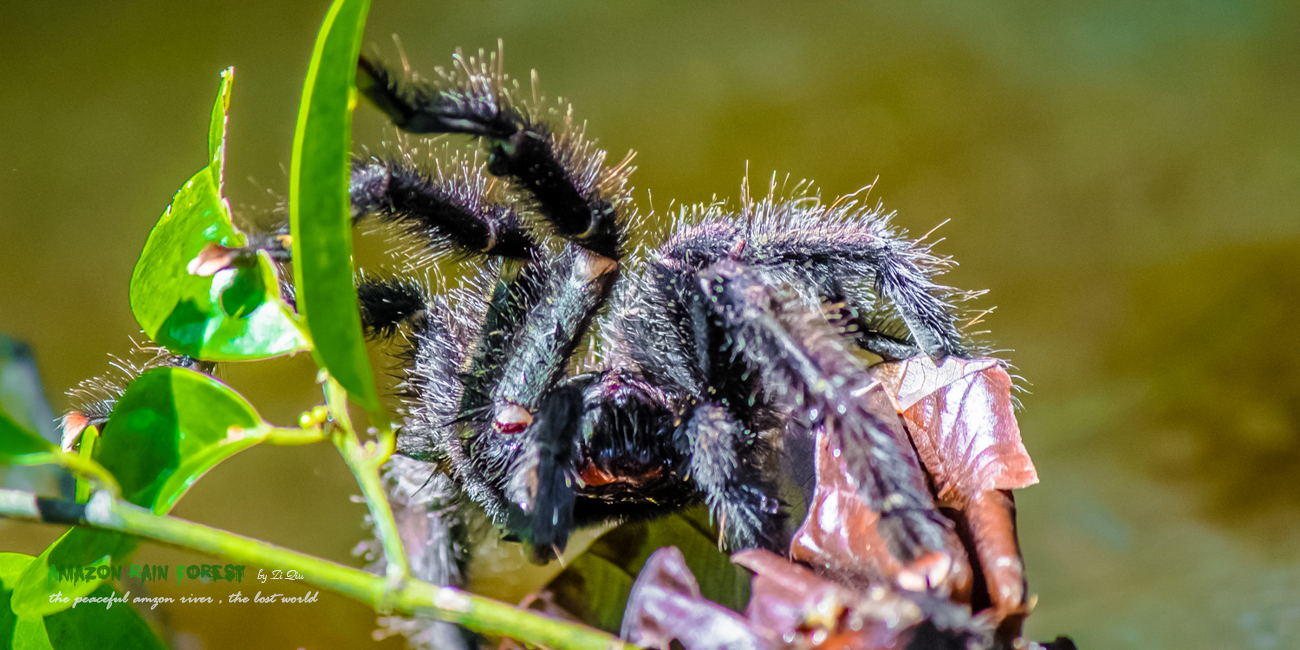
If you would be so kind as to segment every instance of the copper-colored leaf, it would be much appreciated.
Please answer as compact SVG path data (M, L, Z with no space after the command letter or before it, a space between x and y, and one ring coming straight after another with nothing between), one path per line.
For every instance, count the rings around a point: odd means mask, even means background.
M986 592L974 595L977 602L988 603L988 619L998 626L997 637L1007 642L1019 636L1021 624L1028 612L1022 560L1016 534L1012 489L1027 487L1039 479L1021 440L1011 401L1011 379L997 359L968 360L949 357L937 368L927 356L875 366L873 374L887 389L903 417L915 448L932 479L938 501L955 509L959 535L983 574Z
M872 369L874 377L884 385L905 420L914 445L924 465L933 478L939 502L962 509L973 496L989 490L1023 488L1038 482L1037 473L1021 439L1010 395L1011 379L997 359L963 359L949 357L937 368L928 357L921 356L902 361L880 364Z
M871 368L872 376L886 386L898 412L902 413L922 399L962 378L967 375L999 365L1001 361L993 358L965 359L949 355L938 367L928 356L922 355L905 360L877 364Z
M857 590L832 582L803 566L766 550L751 549L733 554L732 561L755 572L750 599L744 618L701 597L697 583L676 547L666 547L653 554L635 584L623 625L623 638L644 647L667 648L674 639L687 650L757 649L766 650L894 650L905 648L987 648L992 636L986 623L970 617L966 607L945 600L879 586Z
M675 547L666 547L658 550L650 557L633 585L623 623L621 637L640 647L667 649L675 639L688 650L716 650L765 649L769 646L751 630L746 620L730 610L705 599L681 552Z
M1024 588L1010 489L1033 485L1038 477L1021 441L1012 406L1010 378L997 359L949 359L937 367L925 357L873 367L876 383L860 395L864 405L906 446L914 447L942 504L952 507L956 530L945 537L944 552L931 553L906 565L892 555L876 526L880 520L861 494L861 481L830 421L814 430L816 486L807 517L791 542L790 554L796 563L764 551L740 551L732 559L755 572L751 600L744 619L701 598L697 583L675 550L656 553L638 579L624 621L624 637L645 646L664 647L675 638L687 649L737 647L848 649L872 650L889 647L988 647L996 624L1001 643L1017 639L1024 614ZM972 619L965 603L972 602L972 563L978 557L990 593L979 593L979 602L992 604L991 612Z
M819 576L805 567L767 551L754 549L735 553L733 561L755 572L750 603L746 612L751 628L775 647L826 650L873 650L941 647L945 648L986 647L989 635L985 625L970 618L964 607L942 600L910 594L882 586L853 590Z
M859 598L856 593L842 586L819 577L807 568L765 550L751 549L733 554L732 561L753 571L755 575L751 589L751 599L745 614L758 632L771 639L789 639L796 635L806 635L819 644L837 631L845 613L857 605ZM901 628L920 620L920 611L915 605L894 597L891 602L899 607L885 614L898 621Z

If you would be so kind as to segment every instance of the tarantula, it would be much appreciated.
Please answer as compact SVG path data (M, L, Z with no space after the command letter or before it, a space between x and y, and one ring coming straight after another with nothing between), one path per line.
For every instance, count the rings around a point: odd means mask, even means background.
M745 186L739 211L716 205L683 209L663 244L643 255L628 255L627 230L635 222L628 181L630 156L613 166L573 122L571 112L520 101L521 89L504 77L498 56L457 57L457 67L435 83L401 78L370 57L358 61L358 90L406 134L468 134L484 141L488 163L427 173L402 156L356 160L350 179L354 221L375 218L398 225L435 253L449 253L480 262L488 279L481 296L465 295L454 304L411 280L367 278L358 285L364 324L377 337L403 331L409 343L404 370L407 419L398 443L401 455L436 464L449 479L439 485L466 496L543 562L563 550L572 529L615 520L649 517L704 500L713 511L731 548L780 548L786 540L775 469L785 440L806 439L829 419L856 467L863 496L882 515L880 530L894 556L907 563L941 552L950 522L937 510L913 450L894 438L860 398L871 382L855 347L887 359L968 354L951 303L956 291L931 282L945 262L891 228L882 212L846 199L827 205L811 195L754 199ZM602 360L574 373L574 356L595 322ZM492 201L485 172L506 183L505 200ZM457 575L457 566L429 569L443 576Z
M465 134L482 140L489 154L485 166L463 161L425 171L409 156L358 158L353 164L350 188L354 224L373 218L405 230L429 259L450 254L483 267L476 288L449 298L410 278L362 276L357 284L363 325L375 338L403 337L401 392L407 417L398 439L398 454L437 468L431 479L400 457L390 470L395 507L420 539L405 541L416 576L442 585L465 582L465 507L478 509L540 562L561 554L573 529L609 522L652 517L704 501L732 549L759 547L783 552L790 539L777 483L795 448L808 452L815 430L832 431L865 500L881 517L877 527L892 556L912 567L942 555L954 524L937 508L913 448L896 438L861 397L873 386L859 350L890 360L972 354L955 323L954 290L931 281L947 262L889 226L888 215L849 196L827 205L807 190L755 199L745 183L738 210L718 204L682 208L661 245L629 255L628 232L638 221L629 192L630 156L611 166L564 104L547 108L533 88L530 100L502 73L500 55L459 56L436 82L400 78L371 57L358 61L357 86L362 95L407 134ZM464 647L473 643L450 625L435 623L425 632L435 647ZM69 415L64 429L107 419L111 398ZM145 365L195 365L195 360L164 355ZM588 338L601 352L581 361L577 352ZM259 238L283 259L282 237Z

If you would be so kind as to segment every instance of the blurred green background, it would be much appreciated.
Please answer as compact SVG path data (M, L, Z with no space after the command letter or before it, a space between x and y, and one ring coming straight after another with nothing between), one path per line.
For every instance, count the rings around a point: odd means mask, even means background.
M1027 628L1037 638L1071 633L1083 648L1286 648L1300 646L1300 43L1300 5L1293 2L1170 1L833 3L429 2L374 0L367 39L392 61L396 33L417 71L449 63L452 49L506 46L507 70L519 77L536 67L546 92L569 98L614 156L637 149L637 199L643 209L681 203L736 196L745 167L760 185L773 173L816 180L827 197L851 192L879 178L872 195L900 213L897 222L919 235L948 218L938 250L962 264L945 279L963 289L989 288L992 337L1026 379L1021 428L1043 483L1020 493L1021 536L1037 608ZM0 12L0 330L32 343L56 412L68 407L62 391L108 368L106 353L124 354L138 329L126 304L129 275L150 228L183 180L204 164L204 136L219 69L235 64L226 192L244 215L264 214L282 195L302 78L326 1L48 2L5 1ZM214 471L176 509L182 515L345 562L363 534L353 481L331 448L255 448ZM183 648L371 647L372 612L328 593L315 605L176 606L155 614ZM229 367L223 375L273 419L286 423L317 400L309 359ZM0 521L2 550L38 553L58 531ZM355 140L374 145L391 136L374 110L358 110ZM147 546L137 561L155 563L201 559Z

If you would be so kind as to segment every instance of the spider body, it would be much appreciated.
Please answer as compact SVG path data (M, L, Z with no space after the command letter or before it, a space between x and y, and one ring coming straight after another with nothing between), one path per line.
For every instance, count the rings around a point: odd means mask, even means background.
M408 419L398 443L401 454L441 466L450 487L483 508L509 538L521 539L540 561L561 551L574 527L657 514L702 500L711 507L731 548L780 548L786 539L775 477L784 444L830 422L860 473L861 492L883 516L881 528L893 554L908 562L941 551L950 523L937 511L914 453L861 405L870 381L855 347L892 359L924 353L936 358L965 352L948 299L956 292L930 282L944 262L889 228L885 215L846 199L827 206L813 196L753 198L745 186L739 211L709 205L684 210L661 245L642 256L627 255L626 231L635 221L627 184L630 158L611 166L566 113L519 101L520 91L501 73L499 57L458 58L458 67L435 83L400 80L376 61L360 59L357 88L399 128L412 134L464 134L483 139L490 155L485 168L468 165L426 173L404 158L357 160L352 176L353 219L376 218L397 224L436 252L478 260L485 267L485 290L454 302L403 280L365 280L360 287L364 324L378 336L405 330L411 343L405 372ZM576 349L589 334L601 342L602 360L587 372L571 374ZM506 193L492 197L488 174L506 182ZM885 312L903 324L893 332L876 317Z

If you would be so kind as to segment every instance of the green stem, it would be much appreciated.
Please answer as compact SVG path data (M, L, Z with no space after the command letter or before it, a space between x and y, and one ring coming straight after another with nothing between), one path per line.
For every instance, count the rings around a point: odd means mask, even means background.
M120 494L120 487L112 474L97 462L92 459L75 454L56 450L56 451L29 454L12 459L12 464L19 465L45 465L49 464L61 466L80 476L94 477L99 480L102 488L115 496Z
M293 446L311 444L325 440L326 436L320 427L310 428L270 427L266 430L265 443L280 446Z
M232 533L174 517L153 515L149 510L115 499L106 491L101 490L92 497L81 525L136 535L178 548L210 554L229 561L271 569L295 570L303 576L303 582L353 598L376 609L388 604L396 612L411 616L430 617L459 624L483 634L508 637L534 644L568 650L636 650L631 646L606 633L576 624L548 617L450 587L437 586L417 580L407 580L397 591L390 591L388 581L363 571ZM0 489L0 515L17 518L40 519L34 495L16 490Z
M340 429L334 438L342 456L356 478L370 512L376 536L383 548L389 590L395 592L401 589L409 574L407 559L379 471L381 466L392 452L395 437L386 419L373 424L382 427L378 441L362 444L353 427L347 408L347 392L330 376L325 387L327 405ZM388 603L381 603L379 611L387 611Z
M338 442L342 455L356 477L370 511L376 535L382 546L385 555L387 576L395 588L408 576L408 568L405 554L394 517L380 476L376 457L366 453L353 437L342 437Z
M93 462L93 453L95 444L99 436L97 426L91 425L83 429L78 447L77 456L81 459ZM78 476L75 481L75 495L77 503L83 504L88 501L91 490L89 479L84 476Z

